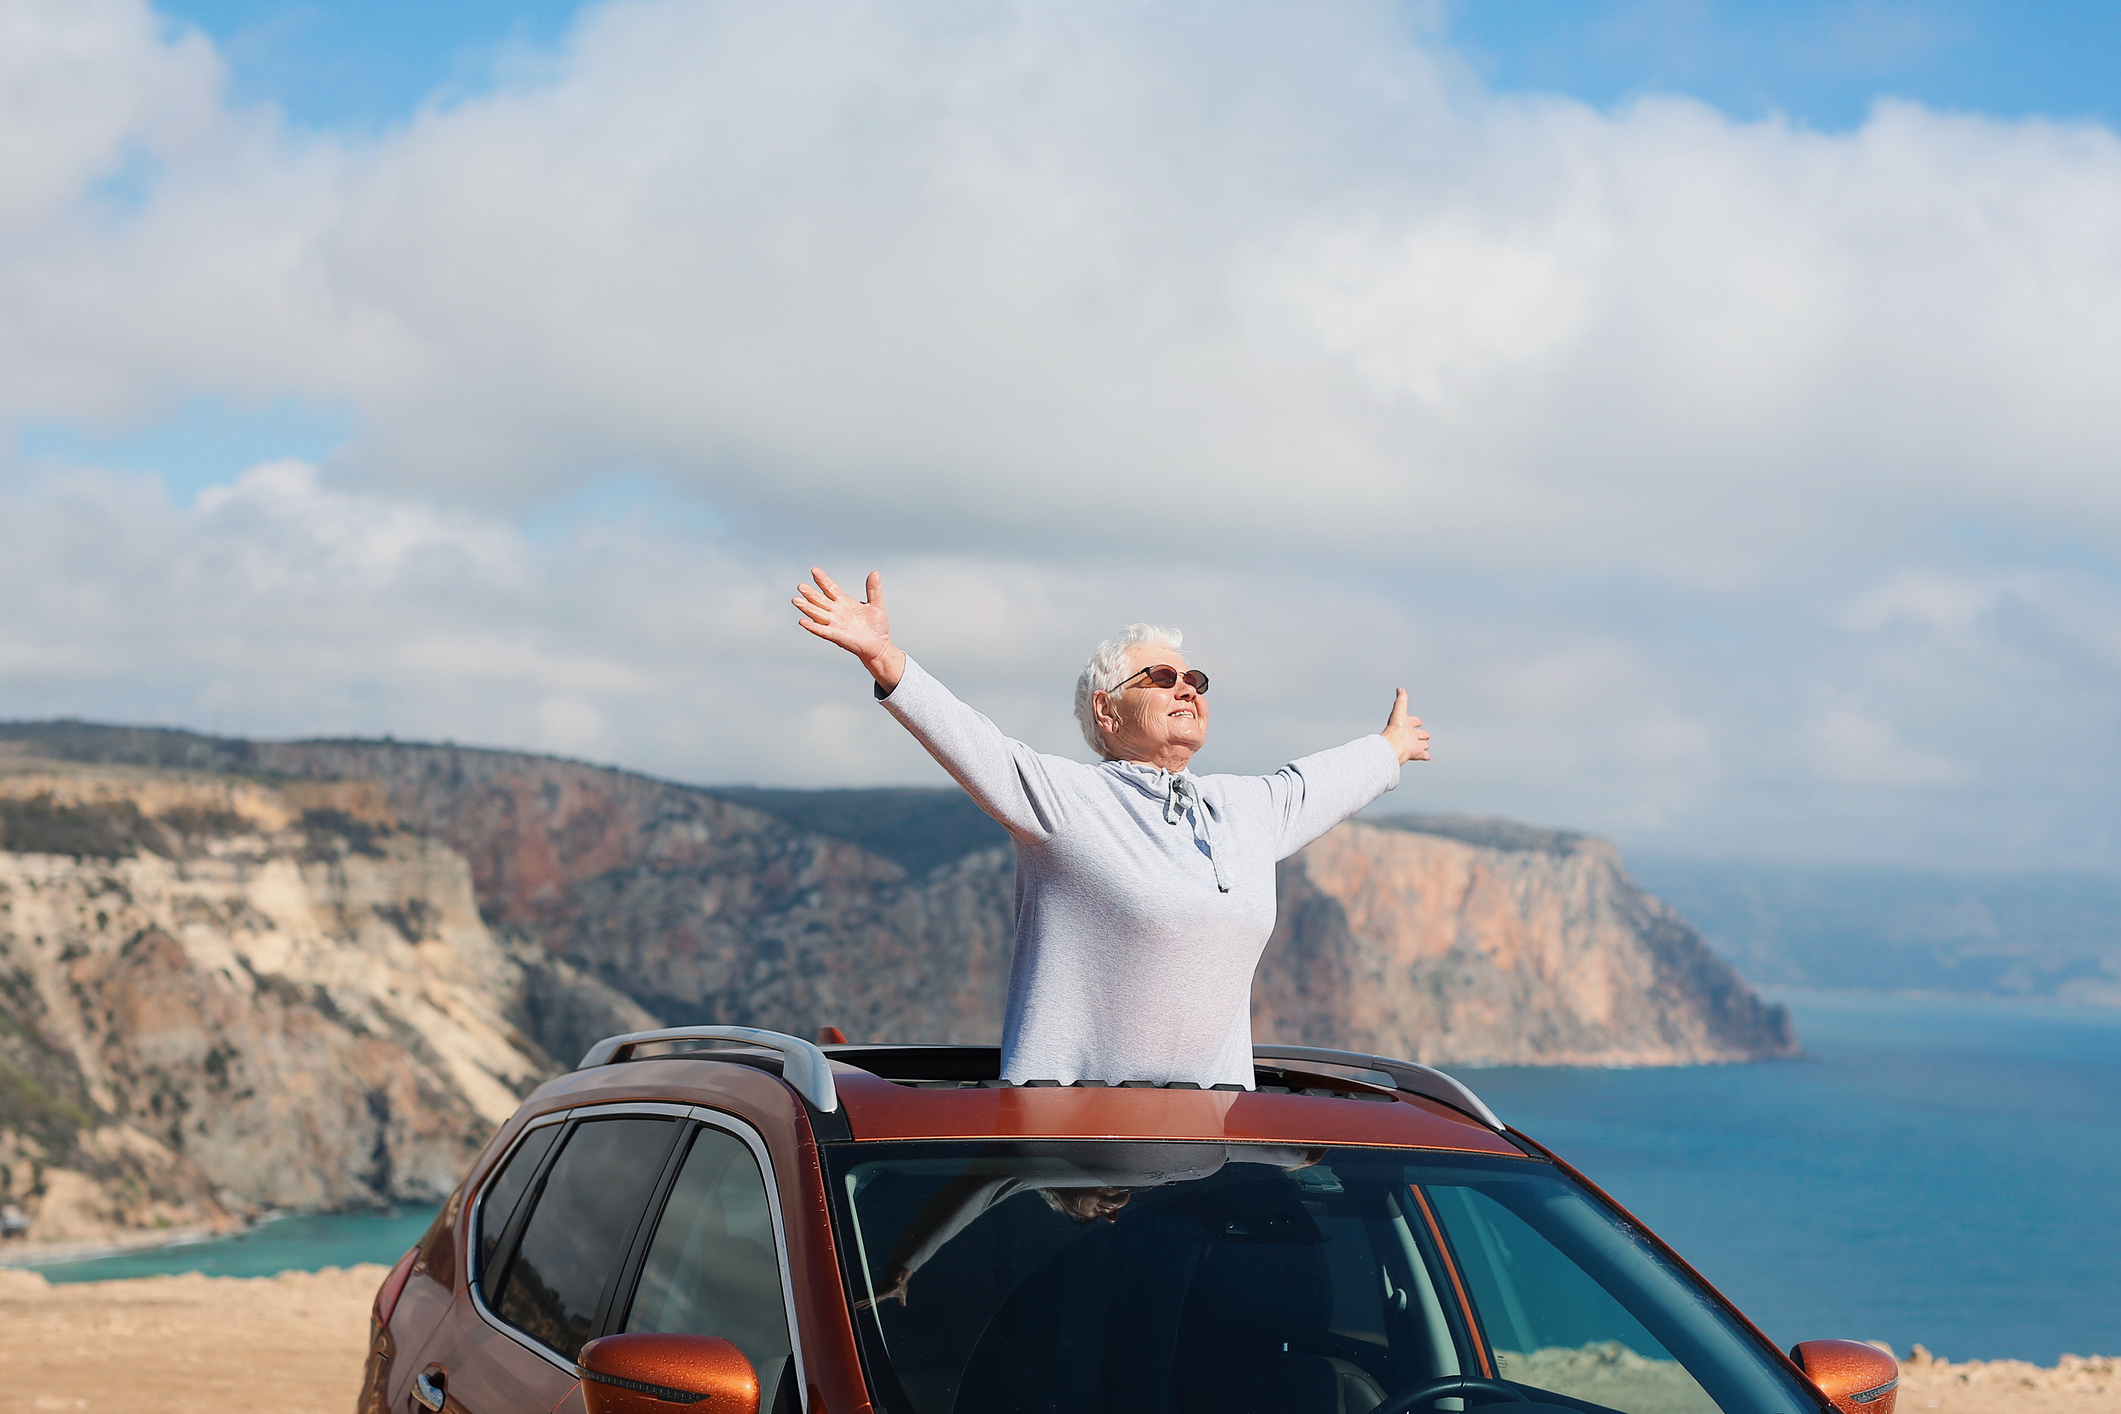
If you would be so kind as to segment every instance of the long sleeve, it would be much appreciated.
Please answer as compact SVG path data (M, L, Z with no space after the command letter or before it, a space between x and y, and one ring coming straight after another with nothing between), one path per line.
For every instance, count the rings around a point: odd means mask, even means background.
M1293 762L1264 778L1280 829L1275 858L1286 859L1399 784L1401 765L1396 752L1381 735L1373 734Z
M943 1187L918 1214L893 1251L890 1266L900 1272L913 1273L988 1210L1027 1186L1019 1176L974 1172L959 1177Z
M1074 763L1041 754L1004 734L990 719L963 703L909 657L899 684L881 699L883 705L966 791L979 806L1015 836L1035 840L1049 838L1061 826L1062 798L1051 777L1055 769L1084 769Z

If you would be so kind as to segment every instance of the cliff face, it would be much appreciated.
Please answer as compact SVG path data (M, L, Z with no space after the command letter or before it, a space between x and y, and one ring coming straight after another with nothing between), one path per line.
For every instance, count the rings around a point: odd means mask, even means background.
M1006 846L980 848L921 877L814 827L834 828L879 847L859 792L832 792L787 809L814 829L701 792L597 768L504 753L370 744L261 746L267 769L330 778L359 775L382 783L396 812L466 851L488 910L671 1020L761 1024L805 1034L827 1020L865 1039L997 1040L1011 938L1013 875ZM1282 866L1280 920L1254 989L1256 1035L1463 1063L1664 1064L1742 1060L1795 1052L1786 1014L1763 1004L1678 916L1631 883L1609 841L1492 821L1411 816L1390 826L1345 825ZM978 840L968 823L929 815L927 836ZM905 819L909 792L876 792L878 812Z
M515 753L388 743L249 743L65 725L1 730L0 853L0 1201L34 1199L41 1236L56 1238L136 1224L221 1222L250 1205L341 1206L438 1194L521 1092L605 1035L660 1023L725 1022L809 1033L828 1022L863 1040L995 1041L1011 952L1014 869L995 829L955 792L748 793L777 810L613 770ZM1465 1063L1689 1064L1789 1054L1795 1046L1781 1009L1764 1006L1676 915L1630 883L1609 843L1493 822L1413 819L1339 828L1282 866L1282 913L1253 994L1257 1036Z
M808 1036L826 1022L867 1040L995 1041L1013 937L1013 870L1006 848L977 850L916 877L886 857L702 790L551 758L470 749L366 743L299 743L257 746L257 767L286 775L376 781L397 818L450 844L467 858L485 915L632 997L670 1023L756 1024ZM594 1036L576 1048L547 1040L555 1055L571 1062Z
M1257 1036L1458 1063L1652 1065L1731 1061L1794 1054L1797 1046L1784 1009L1765 1005L1681 918L1629 881L1610 842L1479 821L1416 819L1339 827L1280 866L1280 915L1253 990L1254 1029Z
M0 774L0 1126L0 1198L27 1210L37 1240L106 1237L133 1227L220 1225L257 1206L338 1207L441 1196L494 1126L553 1066L516 1023L534 984L567 986L533 956L528 967L481 920L463 858L434 840L392 826L373 787L292 785L103 768L27 769ZM613 998L604 1023L647 1021L640 1010Z

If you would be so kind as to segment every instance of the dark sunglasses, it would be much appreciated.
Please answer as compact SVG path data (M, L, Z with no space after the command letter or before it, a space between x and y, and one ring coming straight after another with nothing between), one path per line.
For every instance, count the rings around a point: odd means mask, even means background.
M1208 690L1209 677L1199 669L1190 669L1182 674L1169 665L1156 665L1142 670L1120 684L1113 691L1123 690L1137 679L1146 677L1151 684L1160 689L1172 689L1182 678L1198 694L1203 694Z

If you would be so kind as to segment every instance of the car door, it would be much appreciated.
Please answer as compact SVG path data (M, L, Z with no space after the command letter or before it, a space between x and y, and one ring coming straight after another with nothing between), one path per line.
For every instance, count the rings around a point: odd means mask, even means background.
M800 1414L804 1385L789 1291L786 1244L765 1144L742 1122L709 1111L694 1111L702 1121L689 1136L653 1228L626 1283L625 1299L615 1304L610 1330L712 1335L733 1341L751 1362L760 1379L760 1409L767 1414Z
M435 1340L420 1354L414 1376L429 1383L413 1397L433 1409L436 1393L458 1414L511 1414L552 1409L577 1384L572 1360L605 1323L652 1200L663 1189L684 1125L680 1106L621 1106L576 1110L556 1123L529 1128L478 1199L470 1281Z

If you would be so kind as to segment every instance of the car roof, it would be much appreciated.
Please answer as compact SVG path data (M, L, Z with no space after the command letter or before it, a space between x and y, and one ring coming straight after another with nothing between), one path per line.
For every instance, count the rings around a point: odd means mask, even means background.
M1431 1099L1382 1093L1367 1101L1351 1088L1316 1086L1274 1092L1151 1088L918 1087L886 1079L854 1066L835 1066L852 1136L858 1140L1079 1138L1228 1141L1312 1145L1379 1145L1523 1155L1505 1136Z
M784 1034L737 1027L686 1027L606 1039L593 1048L575 1073L540 1090L548 1105L563 1092L572 1104L596 1103L604 1091L636 1100L654 1090L675 1101L712 1104L732 1066L779 1074L809 1117L820 1141L1070 1139L1250 1142L1310 1146L1368 1145L1525 1156L1527 1151L1472 1092L1452 1078L1413 1062L1315 1047L1255 1047L1257 1090L1217 1089L1132 1082L1114 1086L1033 1082L1016 1086L998 1079L999 1049L989 1046L816 1045Z

